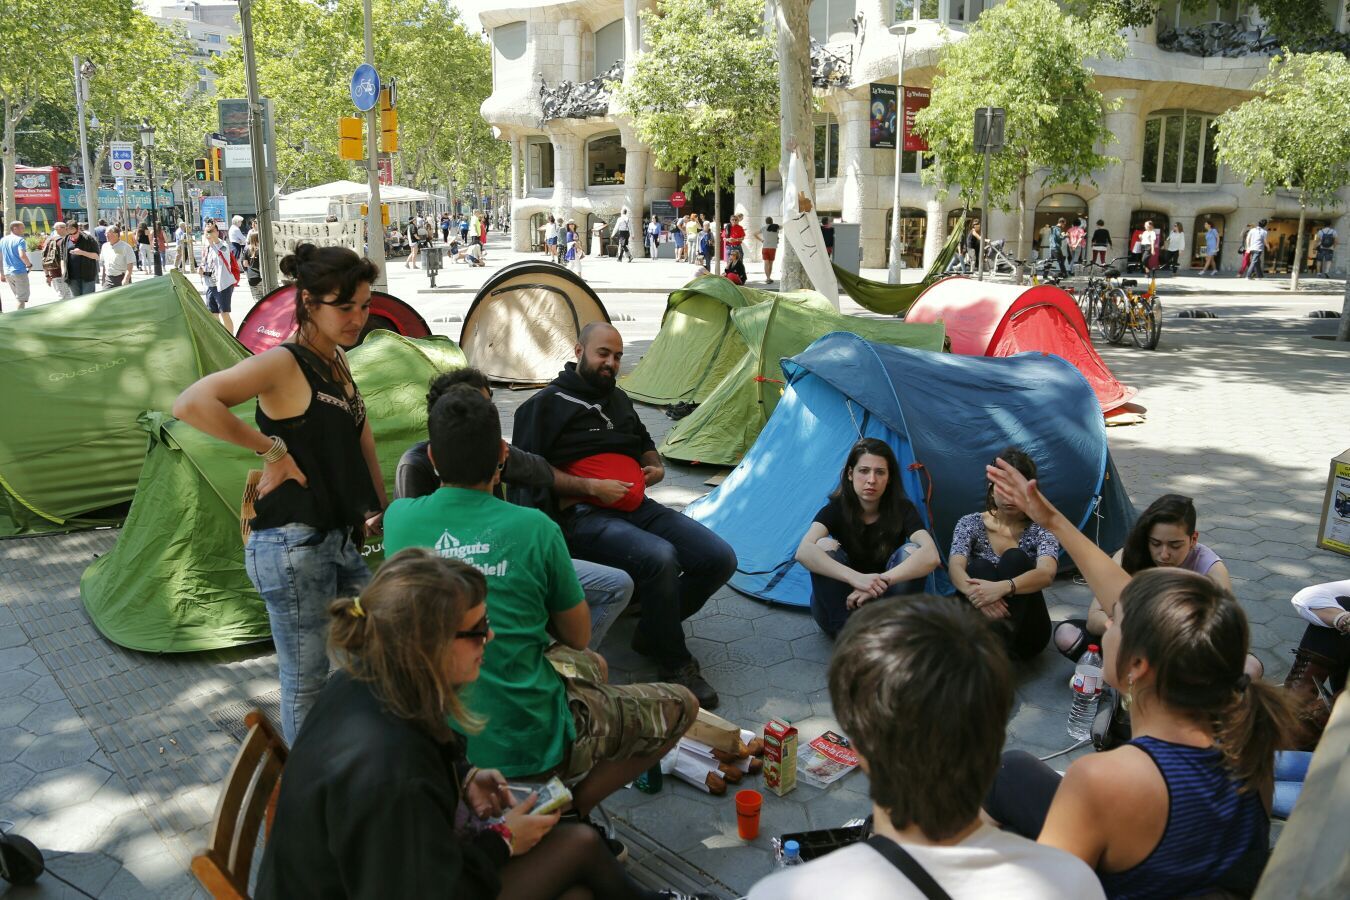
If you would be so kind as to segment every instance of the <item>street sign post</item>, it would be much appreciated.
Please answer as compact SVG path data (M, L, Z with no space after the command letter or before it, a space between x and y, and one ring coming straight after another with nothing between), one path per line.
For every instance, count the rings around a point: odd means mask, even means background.
M374 66L369 64L362 64L356 68L351 79L350 96L358 110L367 112L374 108L379 101L380 93L380 79Z
M670 195L670 204L677 210L681 209L686 204L687 200L686 196L683 192L677 191Z
M110 164L113 177L130 177L135 175L134 152L134 143L127 141L112 141L110 148Z
M984 167L980 209L985 217L988 218L988 202L990 175L990 156L1003 148L1006 115L1004 108L984 107L976 109L974 119L974 148L981 151L984 156ZM977 262L978 280L983 280L985 259L984 244L990 234L988 223L981 223L981 239L977 246ZM1018 276L1020 281L1020 270Z

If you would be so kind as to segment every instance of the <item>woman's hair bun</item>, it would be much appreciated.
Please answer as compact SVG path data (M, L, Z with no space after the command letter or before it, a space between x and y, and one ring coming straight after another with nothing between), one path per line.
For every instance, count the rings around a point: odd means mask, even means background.
M282 258L279 263L279 268L282 275L291 280L295 280L299 274L300 266L312 260L317 248L313 243L301 243L296 246L291 253Z

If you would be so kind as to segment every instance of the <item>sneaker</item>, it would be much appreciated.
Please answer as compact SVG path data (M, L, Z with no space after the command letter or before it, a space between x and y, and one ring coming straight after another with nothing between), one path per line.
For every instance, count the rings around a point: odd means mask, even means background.
M659 681L675 684L685 687L698 699L701 708L712 711L718 706L720 699L716 691L701 675L698 662L692 659L672 669L663 667L658 670L657 677Z

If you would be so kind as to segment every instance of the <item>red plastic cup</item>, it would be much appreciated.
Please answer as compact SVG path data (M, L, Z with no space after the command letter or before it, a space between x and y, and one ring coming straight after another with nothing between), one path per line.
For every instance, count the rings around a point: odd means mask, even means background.
M757 791L750 789L739 790L735 796L735 802L737 813L738 834L743 840L752 840L757 837L759 830L760 815L762 803L762 795Z

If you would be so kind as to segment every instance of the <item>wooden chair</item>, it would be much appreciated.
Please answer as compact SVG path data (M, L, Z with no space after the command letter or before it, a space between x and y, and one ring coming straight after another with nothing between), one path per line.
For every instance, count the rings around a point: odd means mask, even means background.
M255 709L244 718L249 730L229 772L216 809L207 849L192 859L191 870L202 885L216 900L248 900L251 866L260 826L264 828L264 839L270 835L281 778L289 750L260 710Z

